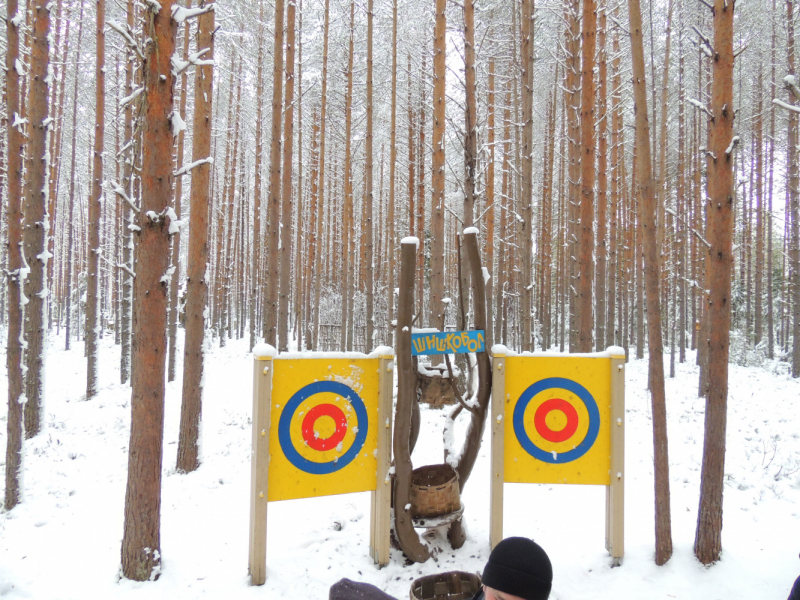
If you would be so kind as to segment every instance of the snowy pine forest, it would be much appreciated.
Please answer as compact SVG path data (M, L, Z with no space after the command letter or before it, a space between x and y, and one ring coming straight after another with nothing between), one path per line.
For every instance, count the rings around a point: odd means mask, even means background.
M793 0L562 0L349 0L4 0L1 42L7 65L0 73L0 331L5 339L7 403L0 411L5 491L0 511L0 595L12 598L163 597L322 596L342 576L371 582L399 599L407 596L410 579L445 570L480 571L488 556L489 432L475 439L474 483L465 491L464 546L452 549L441 530L427 532L432 560L419 560L393 547L389 566L377 570L368 554L369 505L364 493L271 503L266 587L250 587L246 566L252 415L252 349L262 343L283 352L370 352L381 345L394 348L409 329L472 330L485 315L486 352L498 343L515 352L588 353L621 346L627 359L626 560L613 570L602 543L603 493L593 486L512 487L506 498L506 534L535 537L554 559L554 598L784 598L800 570L800 458L795 401L800 395L800 84L796 76L795 26L800 12ZM414 465L438 462L446 410L423 405ZM401 241L414 238L417 250L401 259ZM455 369L464 387L474 358ZM464 414L455 424L460 434L470 431ZM402 303L414 322L399 323Z

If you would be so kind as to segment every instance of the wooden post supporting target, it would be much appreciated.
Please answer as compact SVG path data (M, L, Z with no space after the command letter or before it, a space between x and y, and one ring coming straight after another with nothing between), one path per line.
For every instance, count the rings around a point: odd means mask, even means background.
M624 354L620 355L612 355L610 360L611 376L611 456L610 483L607 488L606 501L606 547L614 560L615 567L620 565L624 554L624 445L625 435L624 431L625 415L624 388L624 369L625 359Z
M266 579L267 508L269 502L365 491L371 492L370 555L380 567L389 563L389 548L391 488L389 474L391 459L392 397L394 361L390 348L380 348L369 355L340 354L319 354L278 356L273 347L261 345L254 349L254 383L251 469L249 570L252 585L263 585Z
M624 350L614 347L600 353L576 355L559 355L540 353L515 354L496 347L493 359L490 544L493 549L503 538L503 483L598 484L607 486L606 517L606 545L615 565L619 565L624 553Z
M270 402L272 383L272 355L267 353L254 356L254 369L251 466L250 522L249 543L249 569L252 585L264 585L266 578L266 545L268 493L268 476L267 467L269 460Z

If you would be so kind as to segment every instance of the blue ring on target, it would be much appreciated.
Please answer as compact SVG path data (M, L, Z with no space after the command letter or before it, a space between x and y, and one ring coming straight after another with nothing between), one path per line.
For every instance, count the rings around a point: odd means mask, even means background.
M307 385L296 392L289 400L280 416L278 431L279 442L286 458L297 468L307 473L319 475L333 473L343 468L353 461L364 446L368 430L368 416L364 402L353 389L342 383L331 381L319 381ZM314 395L326 392L337 394L348 399L354 409L358 422L358 431L352 445L338 460L319 463L307 459L300 455L292 443L290 431L291 420L302 402Z
M600 419L599 410L593 397L585 387L575 381L564 378L554 377L541 380L528 387L520 396L515 408L513 416L513 425L516 436L523 449L529 454L540 461L552 464L562 464L571 462L583 456L594 444L598 436L600 425ZM588 430L582 442L573 449L567 452L557 454L557 458L554 459L552 453L544 450L535 445L526 432L524 424L524 417L525 411L532 398L538 394L551 388L557 388L566 390L574 394L585 404L589 417L589 425Z

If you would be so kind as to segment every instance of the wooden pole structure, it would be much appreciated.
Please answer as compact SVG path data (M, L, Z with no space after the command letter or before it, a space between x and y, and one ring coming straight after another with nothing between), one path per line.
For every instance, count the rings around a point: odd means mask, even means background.
M410 490L413 465L410 456L409 439L412 426L413 407L416 395L415 384L416 380L411 357L411 329L414 307L414 267L416 263L417 238L409 237L401 241L401 265L400 272L397 323L397 349L398 387L396 418L394 425L393 447L395 460L395 476L393 493L395 510L395 531L400 547L409 559L415 562L426 562L430 557L430 552L427 546L422 543L414 529L410 511Z
M611 456L610 483L606 491L606 547L612 557L614 566L619 566L624 555L624 483L625 401L625 373L624 369L625 355L623 348L613 347L607 350L610 354L611 386L611 416L610 420L611 436Z
M251 585L264 585L266 577L267 506L270 417L270 402L272 385L273 365L271 347L261 346L267 351L254 354L253 388L252 445L250 505L249 558L249 571L251 578Z
M495 353L492 363L493 378L492 387L492 406L491 425L492 429L491 450L490 542L492 550L503 538L504 445L505 417L505 355Z
M377 454L377 475L376 488L371 495L370 555L375 563L381 567L387 565L390 559L391 498L392 492L390 475L392 442L392 413L394 378L394 357L390 355L380 356L380 367L379 400L377 430L378 439Z

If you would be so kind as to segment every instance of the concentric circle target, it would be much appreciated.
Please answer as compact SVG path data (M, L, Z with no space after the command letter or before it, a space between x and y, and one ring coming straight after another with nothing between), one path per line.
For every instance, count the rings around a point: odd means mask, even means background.
M552 464L562 464L571 462L581 457L595 444L600 428L600 416L597 404L592 395L584 386L570 379L555 377L541 380L528 387L521 395L514 409L513 424L515 434L522 448L529 454L540 461ZM553 444L565 443L573 437L578 438L585 429L582 439L574 439L570 449L562 453L538 446L526 429L526 410L533 399L544 392L552 392L556 397L547 399L536 408L533 418L534 437ZM560 395L566 396L565 391L583 404L577 407Z
M284 455L295 467L307 473L320 475L333 473L342 469L354 460L365 444L368 430L368 417L365 405L360 396L351 388L343 383L331 381L317 381L303 387L292 396L281 413L278 428L278 437ZM348 448L341 447L346 436L348 428L347 418L341 408L331 403L316 404L304 416L301 411L297 416L303 418L300 427L303 443L314 451L321 453L336 449L342 452L330 460L315 461L303 456L295 445L291 435L292 421L303 402L318 394L331 393L341 396L354 409L357 425L353 429L355 435ZM329 436L322 437L315 426L322 418L327 421L328 429L333 429Z

